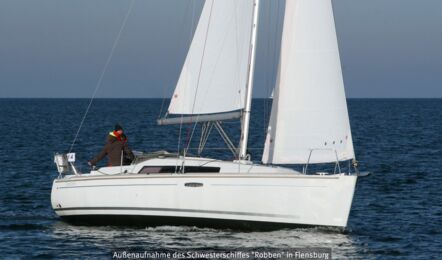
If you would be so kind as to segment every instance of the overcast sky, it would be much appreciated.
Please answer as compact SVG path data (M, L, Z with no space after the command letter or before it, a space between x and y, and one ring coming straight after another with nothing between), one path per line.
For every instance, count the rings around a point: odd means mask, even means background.
M131 0L0 0L0 97L90 97L94 89L129 6ZM348 97L442 97L442 0L333 0L346 88ZM98 97L169 97L177 80L189 46L191 37L202 7L203 0L134 0L134 6L98 93ZM284 0L262 0L255 87L255 97L267 96L273 86L276 70L277 56Z

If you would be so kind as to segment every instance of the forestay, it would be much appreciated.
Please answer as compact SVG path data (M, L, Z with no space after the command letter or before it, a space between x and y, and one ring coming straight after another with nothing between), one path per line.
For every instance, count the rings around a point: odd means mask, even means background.
M195 114L206 114L219 113L243 109L246 89L252 20L253 0L206 0L203 9L195 34L168 110L169 114L180 114L184 115Z
M331 0L286 0L286 5L278 80L275 89L272 111L262 161L264 163L287 164L324 163L354 159L354 153L346 101L332 5Z

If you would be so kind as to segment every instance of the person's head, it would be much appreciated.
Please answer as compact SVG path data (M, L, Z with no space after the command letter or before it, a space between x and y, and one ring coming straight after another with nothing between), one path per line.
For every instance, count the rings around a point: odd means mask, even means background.
M116 132L120 135L122 135L124 131L121 125L117 124L116 123L114 130Z

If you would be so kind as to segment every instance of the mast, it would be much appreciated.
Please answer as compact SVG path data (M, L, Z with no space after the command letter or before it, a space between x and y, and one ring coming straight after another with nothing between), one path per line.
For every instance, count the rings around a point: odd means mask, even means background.
M254 75L255 62L256 50L256 45L258 24L259 10L260 0L254 0L253 17L252 31L251 36L249 65L247 85L245 99L245 107L243 112L242 121L242 130L240 144L240 148L239 159L243 160L247 159L247 150L249 131L251 106L252 100L253 85Z

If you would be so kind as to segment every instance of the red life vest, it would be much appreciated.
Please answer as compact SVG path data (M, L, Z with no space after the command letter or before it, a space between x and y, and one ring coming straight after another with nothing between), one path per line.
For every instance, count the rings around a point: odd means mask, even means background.
M110 135L115 137L116 138L118 139L116 140L123 142L127 142L127 137L124 136L125 137L124 140L122 135L121 135L116 131L111 132L109 133Z

